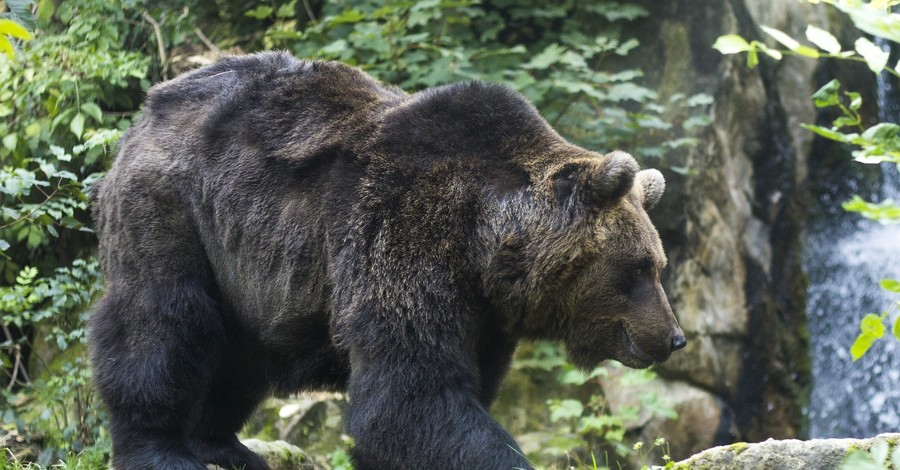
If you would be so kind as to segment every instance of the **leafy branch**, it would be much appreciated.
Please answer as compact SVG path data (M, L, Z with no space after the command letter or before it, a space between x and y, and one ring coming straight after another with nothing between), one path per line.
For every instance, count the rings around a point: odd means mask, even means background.
M865 164L894 163L900 170L900 124L881 122L867 128L863 126L859 110L862 104L861 94L842 90L839 80L831 80L810 97L817 108L836 108L841 112L829 127L801 123L802 127L824 138L851 146L853 160ZM752 68L758 65L760 52L779 61L786 55L794 55L816 60L824 58L862 62L876 75L884 73L900 79L900 62L889 66L890 53L865 36L856 39L853 50L845 50L835 36L821 28L809 24L805 32L806 39L815 47L802 44L791 36L774 28L762 26L762 30L786 49L770 47L759 41L749 41L737 34L722 35L712 45L723 54L747 53L747 65ZM900 0L873 0L868 3L846 0L807 0L811 3L826 3L847 14L860 31L877 37L900 42L900 15L890 11L892 7L900 4ZM845 210L857 213L866 218L883 223L900 223L900 207L891 198L877 203L867 201L857 195L841 205ZM854 361L862 357L878 339L882 338L890 321L888 312L865 315L860 322L860 333L849 350ZM881 280L881 289L900 295L900 282L892 279ZM900 342L900 316L894 320L892 329L894 337ZM889 310L900 310L900 302L895 302Z

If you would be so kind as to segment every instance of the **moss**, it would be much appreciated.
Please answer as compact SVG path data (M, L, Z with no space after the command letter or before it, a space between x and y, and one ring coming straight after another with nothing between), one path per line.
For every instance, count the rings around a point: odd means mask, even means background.
M734 454L735 456L738 455L749 448L749 444L745 442L738 442L730 445L729 448Z

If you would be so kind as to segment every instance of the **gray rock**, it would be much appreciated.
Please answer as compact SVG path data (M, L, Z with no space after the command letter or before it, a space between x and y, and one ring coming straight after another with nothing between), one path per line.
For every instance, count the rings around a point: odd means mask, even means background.
M741 470L759 469L774 470L794 470L807 468L821 470L840 469L854 451L859 450L864 451L863 461L870 457L873 465L876 460L871 456L880 454L876 448L880 446L882 463L874 468L898 468L891 465L891 451L896 452L900 443L900 434L883 434L873 438L865 439L815 439L806 441L794 440L769 440L759 443L738 443L706 450L674 465L675 469L683 470L694 469ZM863 468L858 464L852 464L850 468ZM664 467L652 467L660 469Z
M319 465L301 449L284 441L264 441L256 439L247 439L242 441L249 449L258 454L267 462L271 470L324 470L325 467ZM209 470L223 470L221 467L210 465Z

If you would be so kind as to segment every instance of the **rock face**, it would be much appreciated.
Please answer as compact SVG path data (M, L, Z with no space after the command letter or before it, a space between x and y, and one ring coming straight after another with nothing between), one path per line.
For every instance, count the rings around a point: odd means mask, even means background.
M770 0L721 2L712 0L663 2L644 1L653 15L636 25L643 53L636 58L663 101L675 93L708 93L715 99L709 110L711 125L700 137L701 143L687 156L688 166L698 173L688 176L666 174L668 186L662 205L651 215L662 236L671 263L664 284L690 343L659 368L661 393L673 398L680 417L677 422L650 421L635 429L642 440L651 441L660 434L671 441L672 454L678 458L711 446L743 440L754 441L805 436L807 425L802 411L808 400L810 376L805 310L806 300L801 238L806 209L807 156L812 139L798 124L815 121L815 110L807 98L816 90L812 62L795 61L774 64L764 59L756 69L748 69L744 56L724 56L710 47L719 35L733 33L762 40L758 25L769 25L801 38L807 24L823 25L821 5Z
M807 468L826 470L870 468L900 468L900 434L884 434L870 439L816 439L807 441L791 440L770 440L753 444L740 443L709 449L675 464L674 468L679 470L702 469L733 470L793 470Z

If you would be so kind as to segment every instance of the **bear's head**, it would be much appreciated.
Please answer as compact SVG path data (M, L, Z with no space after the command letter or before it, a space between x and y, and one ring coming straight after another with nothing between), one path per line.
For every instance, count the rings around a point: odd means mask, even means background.
M505 197L504 209L493 214L503 226L497 226L496 249L489 269L492 295L505 310L508 329L525 337L563 340L573 364L588 370L604 359L615 359L629 367L642 368L667 359L672 352L685 346L686 341L659 280L667 262L659 236L646 212L660 200L666 183L658 170L640 170L632 155L617 151L604 156L568 145L562 150L564 155L542 169L527 192Z

